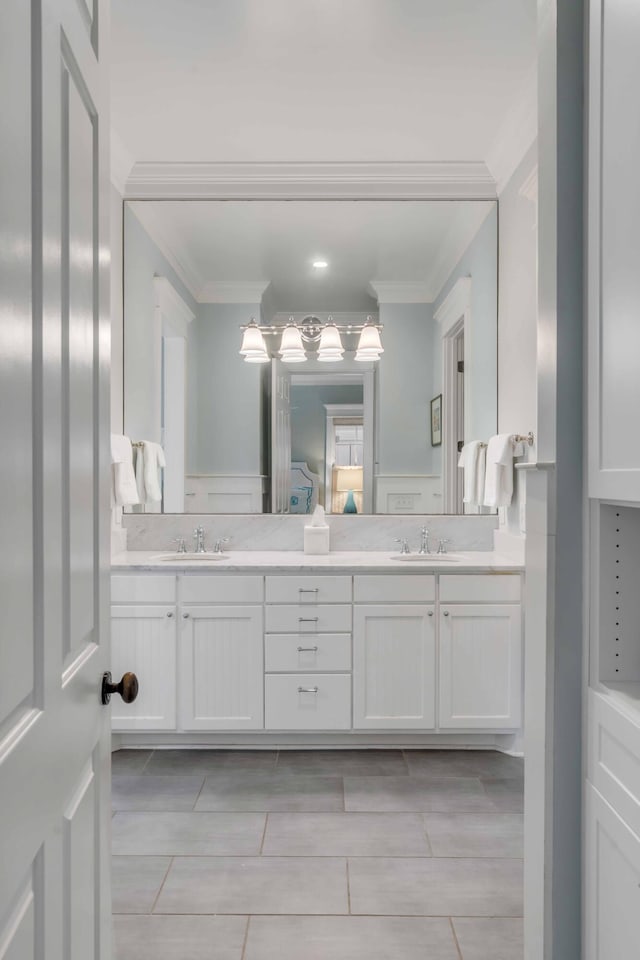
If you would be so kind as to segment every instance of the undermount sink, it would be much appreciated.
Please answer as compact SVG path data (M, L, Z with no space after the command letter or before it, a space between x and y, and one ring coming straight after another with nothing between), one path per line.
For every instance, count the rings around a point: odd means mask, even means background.
M216 553L194 553L196 552L180 553L174 553L158 555L154 559L166 562L207 562L220 561L229 559L228 554Z
M452 563L459 562L459 557L451 554L396 554L389 559L405 562L421 562L434 563L447 562Z

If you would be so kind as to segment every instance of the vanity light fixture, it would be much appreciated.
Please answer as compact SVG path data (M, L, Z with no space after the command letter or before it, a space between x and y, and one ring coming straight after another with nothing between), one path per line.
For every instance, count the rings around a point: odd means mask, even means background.
M316 315L307 315L299 323L291 316L287 325L258 325L253 317L248 325L241 327L243 337L240 353L247 363L267 363L275 351L268 348L265 337L281 336L279 356L285 364L305 362L311 356L324 363L343 361L345 350L343 338L347 337L347 342L359 336L355 359L361 361L377 361L383 351L379 331L383 328L369 315L365 324L336 324L330 314L324 324ZM317 353L311 352L310 345L318 345ZM348 346L349 351L354 351L354 346Z
M363 362L372 361L377 361L384 351L382 346L378 327L371 316L367 316L367 321L361 332L355 357L355 360Z
M252 317L250 323L243 330L243 337L240 352L246 362L251 363L262 363L269 362L270 358L266 348L266 344L261 329L257 324L255 318Z
M329 316L327 325L323 326L320 336L317 360L321 362L335 362L343 360L344 349L341 340L340 333L331 316Z

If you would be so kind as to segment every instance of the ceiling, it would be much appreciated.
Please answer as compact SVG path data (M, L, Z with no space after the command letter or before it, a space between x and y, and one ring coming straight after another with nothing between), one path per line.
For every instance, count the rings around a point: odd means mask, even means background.
M495 203L490 201L223 201L133 201L131 207L199 301L224 300L232 280L240 290L258 281L270 282L268 301L273 311L366 311L376 307L376 299L370 283L400 284L399 292L394 286L393 299L412 298L431 303ZM311 264L319 258L329 262L327 270L316 271Z
M530 105L535 96L536 0L208 0L112 0L112 119L116 142L131 164L137 161L226 162L293 161L484 161L497 179L506 141L524 140L518 160L535 135Z

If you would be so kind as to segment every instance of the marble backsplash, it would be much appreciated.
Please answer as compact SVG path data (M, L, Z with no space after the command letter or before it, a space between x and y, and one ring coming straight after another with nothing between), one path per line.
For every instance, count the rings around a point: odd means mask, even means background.
M172 550L176 537L183 537L191 546L194 527L204 526L206 546L209 550L217 538L230 537L229 550L280 550L301 551L303 547L303 528L310 518L303 516L252 515L176 515L135 515L123 516L123 526L127 533L127 550ZM329 517L331 551L367 551L396 550L395 537L407 537L413 552L419 548L421 526L426 525L429 530L432 550L436 551L440 537L450 541L446 548L451 551L491 551L494 547L494 532L498 527L498 516L406 516L370 515L348 516L337 515Z

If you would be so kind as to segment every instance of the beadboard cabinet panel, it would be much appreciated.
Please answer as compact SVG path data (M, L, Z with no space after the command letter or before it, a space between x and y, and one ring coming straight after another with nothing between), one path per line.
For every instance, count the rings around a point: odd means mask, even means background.
M263 702L263 642L262 607L214 606L208 607L184 606L180 618L180 727L185 730L258 730L264 727Z
M125 704L120 697L112 698L112 730L117 731L168 731L176 728L176 610L174 606L124 606L112 605L111 614L112 649L111 664L114 677L119 678L127 671L135 672L139 682L139 695L133 703Z
M518 729L521 723L522 674L522 644L521 613L519 605L503 604L445 604L440 610L440 691L439 724L441 729Z
M354 607L354 729L432 729L435 725L435 620L433 607L429 605L409 604L363 605Z

